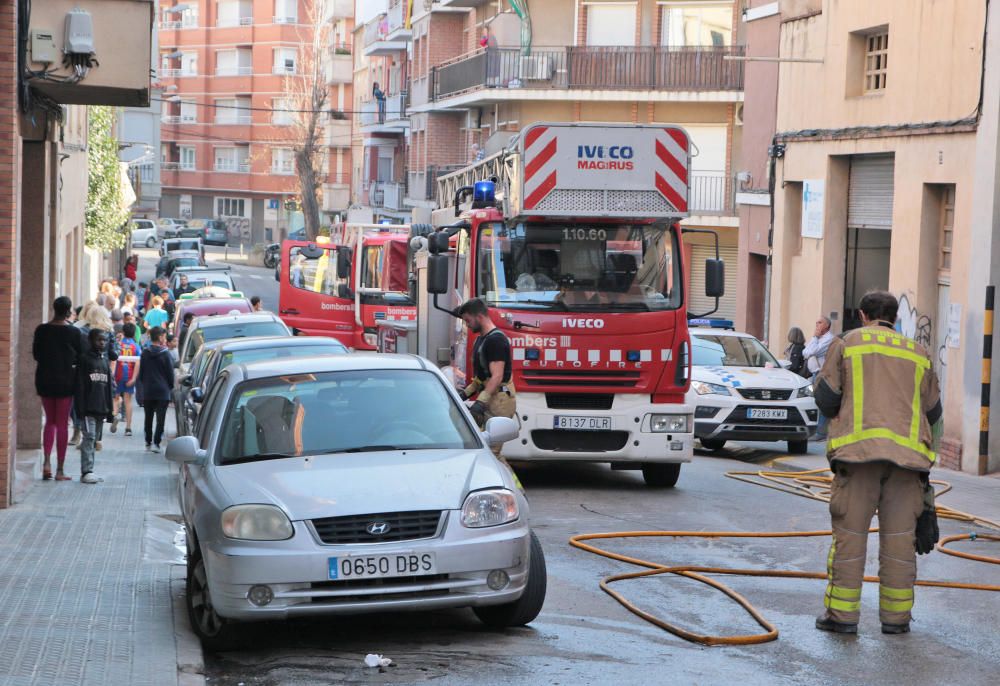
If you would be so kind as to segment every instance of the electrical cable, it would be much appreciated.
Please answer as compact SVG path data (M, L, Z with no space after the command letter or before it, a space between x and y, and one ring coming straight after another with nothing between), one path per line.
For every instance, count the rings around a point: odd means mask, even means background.
M810 531L745 532L727 531L641 531L580 534L568 539L571 546L595 555L646 568L642 571L619 574L606 577L600 581L600 588L631 612L660 628L685 640L703 645L752 645L776 640L780 632L746 598L725 584L706 575L723 575L827 580L828 573L792 570L731 568L690 565L671 566L610 551L585 542L597 540L641 538L684 538L707 539L742 538L806 538L832 536L832 530ZM616 582L653 576L671 574L695 580L718 590L733 600L764 629L764 633L718 636L696 633L665 620L637 606L611 587ZM733 471L725 473L727 477L815 500L828 501L832 475L827 468L801 471ZM938 551L961 558L992 564L1000 564L1000 558L973 554L946 548L947 544L961 540L1000 541L1000 535L972 533L946 537L937 544ZM916 580L915 586L1000 592L1000 584L976 584L937 580ZM1000 530L999 522L938 505L938 514L943 518L978 524ZM937 494L947 493L952 487L945 482L931 481L944 487ZM878 583L878 576L864 576L864 583Z

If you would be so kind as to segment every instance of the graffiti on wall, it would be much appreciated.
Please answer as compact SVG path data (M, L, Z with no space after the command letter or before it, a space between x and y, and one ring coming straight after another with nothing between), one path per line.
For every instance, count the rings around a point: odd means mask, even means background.
M932 321L928 315L919 313L916 307L912 305L907 295L903 294L899 299L898 317L896 325L896 329L905 336L913 339L929 350L932 344Z
M232 239L236 239L243 242L249 241L250 237L250 219L245 217L225 217L223 220L226 224L228 236Z

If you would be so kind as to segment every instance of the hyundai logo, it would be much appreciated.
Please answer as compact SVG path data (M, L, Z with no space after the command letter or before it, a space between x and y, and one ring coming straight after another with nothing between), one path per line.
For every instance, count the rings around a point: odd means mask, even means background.
M391 530L391 525L386 522L372 522L367 525L366 529L367 533L373 536L383 536Z

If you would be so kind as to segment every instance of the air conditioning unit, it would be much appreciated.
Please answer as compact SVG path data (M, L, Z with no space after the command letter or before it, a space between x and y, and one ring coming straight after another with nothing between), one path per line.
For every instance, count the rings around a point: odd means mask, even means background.
M737 126L742 126L744 123L744 105L741 103L736 105L734 116L734 124Z
M533 55L520 57L519 78L526 80L549 80L552 76L552 61L550 57L545 55Z

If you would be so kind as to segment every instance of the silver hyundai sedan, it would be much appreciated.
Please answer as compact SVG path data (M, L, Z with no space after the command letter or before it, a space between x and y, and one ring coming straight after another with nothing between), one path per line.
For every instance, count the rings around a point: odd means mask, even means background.
M239 641L238 622L309 615L472 607L480 619L491 626L516 626L532 622L541 610L547 586L543 552L528 523L528 505L510 469L495 458L488 447L517 437L514 420L493 417L481 434L442 373L418 357L358 354L229 365L218 377L205 397L194 436L178 437L167 446L167 459L181 464L180 498L188 535L188 609L194 629L208 650L222 650Z

